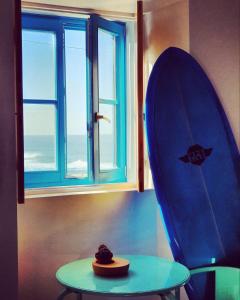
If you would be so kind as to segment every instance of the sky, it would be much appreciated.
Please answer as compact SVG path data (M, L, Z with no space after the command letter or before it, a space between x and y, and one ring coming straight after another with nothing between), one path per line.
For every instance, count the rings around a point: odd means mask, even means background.
M57 78L56 71L56 38L55 33L49 31L23 30L23 93L24 99L37 99L42 101L51 100L57 100L56 83ZM84 31L65 29L65 51L66 73L66 97L67 109L66 113L67 121L67 131L69 135L73 135L86 134L86 69L86 37ZM112 34L99 29L99 97L105 99L115 99L115 38ZM24 104L24 131L25 135L55 135L56 129L56 106L53 104L38 105L34 104ZM100 128L102 134L111 134L114 130L114 122L108 123L102 120ZM112 119L114 115L114 106L101 104L100 109L108 118Z

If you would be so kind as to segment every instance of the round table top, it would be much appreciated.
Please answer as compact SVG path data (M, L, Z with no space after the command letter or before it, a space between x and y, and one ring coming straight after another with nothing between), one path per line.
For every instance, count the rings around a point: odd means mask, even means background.
M120 255L120 257L128 259L130 263L128 275L122 277L108 278L95 275L92 268L93 257L74 261L60 267L56 273L56 277L60 284L69 289L75 291L85 294L91 294L121 296L131 296L157 294L163 293L184 285L190 279L190 272L186 267L176 262L172 262L166 259L154 256L136 255Z

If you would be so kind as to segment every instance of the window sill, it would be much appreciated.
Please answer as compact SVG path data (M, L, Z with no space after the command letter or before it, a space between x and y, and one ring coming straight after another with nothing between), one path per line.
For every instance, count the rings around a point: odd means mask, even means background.
M60 196L64 196L94 194L104 193L115 192L119 192L136 191L137 189L137 185L132 183L119 183L115 184L109 184L97 185L75 186L59 187L43 188L25 189L25 199L38 198L43 198Z

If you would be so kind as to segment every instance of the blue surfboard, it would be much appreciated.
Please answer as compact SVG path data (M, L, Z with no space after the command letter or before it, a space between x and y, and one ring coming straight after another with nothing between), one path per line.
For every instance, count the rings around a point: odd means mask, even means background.
M212 265L240 267L240 156L229 124L214 88L199 64L187 53L180 49L171 47L164 51L155 63L149 80L146 99L146 122L149 157L157 199L161 207L170 240L170 244L175 260L185 264L189 269ZM190 299L212 299L211 288L211 278L201 276L190 281L187 290Z

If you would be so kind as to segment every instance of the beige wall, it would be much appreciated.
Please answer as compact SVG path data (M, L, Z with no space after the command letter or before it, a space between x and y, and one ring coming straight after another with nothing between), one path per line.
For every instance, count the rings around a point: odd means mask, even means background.
M0 202L1 207L0 212L0 279L0 299L5 300L17 300L17 222L16 199L16 181L15 177L16 173L15 144L14 106L15 100L15 89L14 84L15 80L14 65L14 0L1 0L0 3L0 86L0 147Z
M168 1L144 0L144 23L145 27L144 46L145 74L148 74L152 66L160 54L167 48L171 46L179 47L188 51L189 49L189 17L188 0L173 0Z
M229 1L225 0L201 0L196 1L190 0L190 51L201 64L211 80L220 98L228 117L235 135L239 147L240 145L240 45L240 0L234 0Z
M114 253L125 254L139 254L160 255L166 257L171 257L170 251L160 219L158 207L154 191L148 191L140 194L136 192L120 193L112 193L93 195L44 198L27 200L25 205L19 205L18 210L19 248L19 260L20 300L46 300L55 299L61 288L55 278L55 272L60 265L75 259L93 256L99 244L107 243Z

